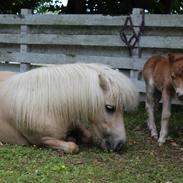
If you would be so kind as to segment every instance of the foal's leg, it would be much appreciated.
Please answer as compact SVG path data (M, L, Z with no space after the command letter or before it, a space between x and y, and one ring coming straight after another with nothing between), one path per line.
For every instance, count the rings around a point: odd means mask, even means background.
M78 144L77 146L74 142L68 142L61 140L50 137L43 137L42 140L42 144L54 149L58 150L59 152L60 150L65 152L68 153L77 153L79 150Z
M162 100L163 104L162 109L161 124L161 127L160 136L158 140L159 145L163 145L161 144L165 143L168 133L168 125L169 119L171 115L171 98L169 94L168 94L166 90L163 90L162 95Z
M155 94L155 88L153 84L153 81L150 80L149 83L146 83L146 110L148 114L148 118L147 123L149 129L151 133L151 137L152 137L156 140L158 139L157 128L156 130L155 119L154 111L155 109L155 98L154 100Z
M161 92L159 92L156 88L155 91L154 98L155 106L154 104L155 108L155 115L156 113L159 109L159 104L161 97ZM155 116L156 118L156 115Z

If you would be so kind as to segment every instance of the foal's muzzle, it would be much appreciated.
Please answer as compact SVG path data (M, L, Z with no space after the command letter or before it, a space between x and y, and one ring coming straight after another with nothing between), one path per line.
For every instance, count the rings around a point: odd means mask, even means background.
M113 140L110 138L106 138L108 139L104 139L101 145L101 147L105 150L109 151L112 150L112 151L120 153L124 151L125 150L126 150L127 145L125 144L127 143L122 140Z

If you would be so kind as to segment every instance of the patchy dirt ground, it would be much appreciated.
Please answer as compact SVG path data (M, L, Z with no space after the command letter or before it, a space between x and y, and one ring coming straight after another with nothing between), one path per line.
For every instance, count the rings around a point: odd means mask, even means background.
M80 153L75 155L59 155L54 151L47 149L42 149L35 147L25 147L13 145L6 145L0 146L0 182L5 183L15 182L20 183L37 183L41 182L54 183L58 182L65 183L144 183L183 183L183 108L174 106L173 109L173 113L170 124L170 140L163 146L159 147L149 136L145 121L147 115L144 109L144 105L141 105L138 111L131 113L126 113L125 118L129 141L128 146L128 150L122 154L108 153L94 147L90 148L82 147ZM160 112L157 112L157 119L160 120Z

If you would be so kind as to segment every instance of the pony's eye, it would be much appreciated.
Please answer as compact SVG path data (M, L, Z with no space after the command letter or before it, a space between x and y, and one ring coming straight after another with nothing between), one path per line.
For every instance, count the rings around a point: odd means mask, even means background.
M105 105L105 108L108 113L114 113L116 110L116 106L109 105Z

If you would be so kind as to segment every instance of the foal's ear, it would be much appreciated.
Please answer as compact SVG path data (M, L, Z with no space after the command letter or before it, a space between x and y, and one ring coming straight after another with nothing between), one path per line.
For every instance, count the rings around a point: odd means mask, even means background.
M171 78L173 81L176 77L174 72L172 72L171 74Z
M98 75L99 79L99 83L101 88L105 91L107 91L109 88L107 79L101 74Z
M182 62L183 58L183 54L179 53L181 54L178 53L176 54L168 54L168 56L169 62L174 63L181 60Z
M173 63L175 60L175 55L173 54L168 54L168 59L170 64L174 64Z

